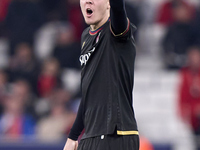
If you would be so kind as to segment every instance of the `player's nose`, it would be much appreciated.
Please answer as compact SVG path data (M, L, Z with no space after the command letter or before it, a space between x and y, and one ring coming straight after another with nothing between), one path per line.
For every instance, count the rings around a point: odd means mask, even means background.
M93 2L93 0L86 0L87 5L88 4L92 4Z

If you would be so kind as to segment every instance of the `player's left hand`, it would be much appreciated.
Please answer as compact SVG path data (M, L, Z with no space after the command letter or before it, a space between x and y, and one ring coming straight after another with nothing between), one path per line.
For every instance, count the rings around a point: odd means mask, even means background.
M75 141L68 138L63 150L77 150L78 146L78 141Z

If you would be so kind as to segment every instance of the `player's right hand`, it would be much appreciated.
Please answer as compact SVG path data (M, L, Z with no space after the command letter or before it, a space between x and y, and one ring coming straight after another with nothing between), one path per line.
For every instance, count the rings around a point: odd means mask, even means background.
M78 145L78 141L75 141L68 138L63 150L77 150Z

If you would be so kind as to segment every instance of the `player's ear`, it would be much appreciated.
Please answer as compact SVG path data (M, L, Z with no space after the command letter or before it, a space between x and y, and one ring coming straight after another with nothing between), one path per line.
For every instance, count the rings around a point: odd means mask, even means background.
M107 9L110 9L110 0L107 0Z

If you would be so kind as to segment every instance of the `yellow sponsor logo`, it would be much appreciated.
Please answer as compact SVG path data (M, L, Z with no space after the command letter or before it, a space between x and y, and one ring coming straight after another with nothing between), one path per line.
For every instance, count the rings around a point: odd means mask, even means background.
M82 45L82 49L81 47L82 50L85 44L85 40Z

